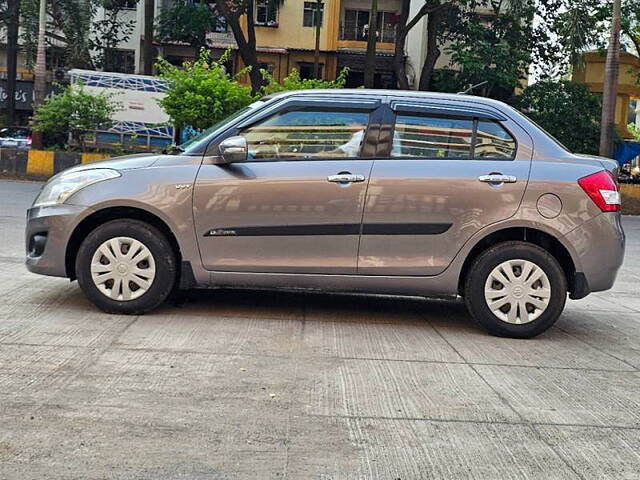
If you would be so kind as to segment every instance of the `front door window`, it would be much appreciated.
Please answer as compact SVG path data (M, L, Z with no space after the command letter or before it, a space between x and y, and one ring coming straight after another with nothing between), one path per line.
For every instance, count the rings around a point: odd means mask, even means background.
M244 130L239 133L247 139L250 161L272 160L303 160L327 158L355 158L359 156L362 142L369 117L369 112L346 110L342 111L307 109L303 110L292 110L279 113L258 124Z

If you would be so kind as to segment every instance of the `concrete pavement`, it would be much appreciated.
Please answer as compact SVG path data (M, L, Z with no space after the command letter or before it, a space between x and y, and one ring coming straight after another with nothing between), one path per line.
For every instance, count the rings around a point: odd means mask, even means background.
M40 186L30 182L0 181L0 479L175 479L371 479L640 479L640 217L623 220L628 237L627 259L613 291L570 302L558 325L533 341L492 338L475 326L461 304L406 298L230 291L196 292L184 306L166 305L156 313L135 317L102 314L86 301L75 282L29 274L23 266L24 213Z

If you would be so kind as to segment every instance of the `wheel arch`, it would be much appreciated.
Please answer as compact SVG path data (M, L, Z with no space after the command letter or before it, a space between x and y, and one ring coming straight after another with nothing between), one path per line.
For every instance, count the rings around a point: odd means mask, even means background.
M507 241L517 240L537 245L550 253L559 263L565 275L572 298L580 298L588 293L582 292L585 288L583 275L579 272L573 257L567 247L554 235L536 228L520 226L512 226L495 231L480 239L471 249L467 255L460 271L458 282L458 294L462 294L466 277L473 262L480 254L495 244Z
M99 226L111 220L122 219L133 219L145 222L153 226L159 230L164 234L171 245L177 257L178 266L182 258L180 246L175 235L167 223L158 216L142 208L127 206L112 206L98 210L84 218L74 229L67 243L65 255L65 269L67 277L72 280L76 279L75 264L76 254L84 238L92 231Z

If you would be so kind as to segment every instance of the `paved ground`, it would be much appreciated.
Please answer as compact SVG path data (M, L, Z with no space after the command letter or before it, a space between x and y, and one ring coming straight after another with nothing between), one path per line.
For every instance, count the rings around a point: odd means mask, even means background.
M108 478L290 479L503 479L640 479L640 218L624 218L629 240L626 264L613 291L571 303L555 328L533 341L491 338L473 325L461 304L407 299L249 292L202 292L184 307L166 306L156 313L136 318L101 314L84 299L75 283L29 274L22 265L24 211L39 186L32 183L0 181L0 479Z

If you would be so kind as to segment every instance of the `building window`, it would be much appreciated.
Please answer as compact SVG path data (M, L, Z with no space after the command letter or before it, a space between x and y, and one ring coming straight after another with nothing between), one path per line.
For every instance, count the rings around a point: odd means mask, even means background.
M341 40L347 40L366 41L368 38L370 12L367 10L355 10L345 9L344 23L342 31ZM395 24L394 20L395 16L394 12L379 11L377 15L377 41L391 43L395 42Z
M227 22L225 18L221 16L217 16L214 20L213 27L213 31L217 33L227 33L228 30L228 26Z
M115 50L113 53L114 57L114 61L115 71L122 73L132 74L135 70L135 52L132 50Z
M104 4L105 9L110 10L135 10L137 7L138 0L111 0L109 1L105 1Z
M377 29L378 27L378 41L389 43L395 43L395 22L394 20L396 16L393 12L378 12Z
M317 2L309 1L304 3L304 7L303 26L308 27L314 27L318 25L316 21L317 9ZM320 5L319 23L321 27L323 22L324 5L322 2Z
M263 26L271 26L276 27L278 26L277 19L277 5L276 1L272 0L256 0L255 7L255 24Z
M315 79L314 72L314 63L308 62L300 62L298 63L300 78L304 80L311 79ZM320 79L323 78L323 65L319 63L318 68L318 75Z

